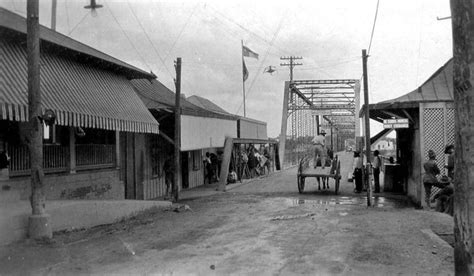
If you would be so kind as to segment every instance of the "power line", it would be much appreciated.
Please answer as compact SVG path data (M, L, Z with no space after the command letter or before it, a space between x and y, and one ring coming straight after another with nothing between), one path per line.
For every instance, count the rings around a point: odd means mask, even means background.
M68 31L70 30L69 14L68 3L66 0L65 2L66 16Z
M289 66L290 70L290 81L294 80L293 79L293 70L295 66L299 66L304 64L300 63L295 63L294 60L299 60L303 59L302 57L290 56L288 57L280 57L281 60L288 60L291 62L287 63L280 63L280 66Z
M374 32L376 24L378 12L379 6L379 0L377 0L376 10L374 19L372 29L370 40L368 48L367 55L369 55L372 43Z
M89 14L89 12L86 12L82 18L71 30L71 31L68 32L68 36L70 36L74 31L85 19Z
M191 18L195 12L197 7L198 7L199 3L195 5L191 13L188 17L185 23L181 29L178 35L170 48L170 49L164 59L166 60L170 55L172 50L173 50L176 44L176 43L180 38L180 37L187 26Z
M165 69L171 77L173 80L174 76L170 71L166 65L165 60L162 58L154 44L146 31L143 26L141 22L136 15L129 1L127 0L127 2L132 13L134 17L138 23L143 32L151 45L155 53L158 57Z
M108 4L104 1L104 3L107 7L107 9L116 23L119 27L129 42L131 46L132 46L139 57L146 66L151 70L151 67L147 64L145 60L140 54L135 46L125 31L122 27L117 19L110 8Z
M274 45L272 45L272 42L267 41L267 39L252 31L248 29L244 26L225 15L219 11L215 8L210 5L208 6L215 11L215 13L221 16L230 22L234 24L246 32L268 44L278 49L282 52L286 54L290 53L289 52Z
M281 17L280 20L279 24L273 36L269 46L259 67L257 72L261 72L262 66L263 68L264 63L267 58L270 51L274 44L274 42L280 30L281 30L282 24L284 17ZM252 90L251 90L256 80L260 74L256 74L253 79L251 84L246 94L249 95ZM241 104L238 109L236 113L236 114L239 112L242 105L243 104Z

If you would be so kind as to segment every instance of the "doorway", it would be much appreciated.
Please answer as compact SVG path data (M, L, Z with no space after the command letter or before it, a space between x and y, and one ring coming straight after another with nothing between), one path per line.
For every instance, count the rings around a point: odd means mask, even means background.
M189 152L182 152L181 155L181 174L182 188L185 189L189 188L189 169L188 171L189 165Z

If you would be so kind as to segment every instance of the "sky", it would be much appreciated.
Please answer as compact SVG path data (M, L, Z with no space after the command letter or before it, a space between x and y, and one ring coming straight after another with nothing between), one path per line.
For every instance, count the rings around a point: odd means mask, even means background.
M196 95L210 100L232 114L243 115L241 43L260 55L258 59L244 58L250 75L245 82L247 117L267 122L268 137L276 137L280 134L284 83L289 79L289 69L280 65L282 56L300 56L302 65L294 68L294 79L360 79L362 75L362 64L361 51L370 47L368 65L369 102L374 103L398 97L415 89L452 57L451 20L436 20L450 15L449 0L379 0L378 13L371 44L371 37L378 0L355 1L351 0L235 1L205 1L95 0L104 7L93 12L83 8L89 0L57 0L57 31L146 71L151 71L156 74L159 81L174 91L174 62L178 56L182 58L182 83L181 92L187 96ZM0 0L0 6L24 16L26 12L26 0ZM40 24L50 27L51 22L51 0L40 0ZM277 70L272 74L262 72L266 66L274 66ZM371 126L373 133L381 129L380 125Z

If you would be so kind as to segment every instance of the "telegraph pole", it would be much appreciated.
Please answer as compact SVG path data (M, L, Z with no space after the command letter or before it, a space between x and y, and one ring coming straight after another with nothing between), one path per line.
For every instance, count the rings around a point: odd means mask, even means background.
M56 23L57 7L57 0L52 0L51 17L51 28L52 30L56 30Z
M370 179L371 162L370 161L371 156L370 131L369 105L368 90L367 62L367 54L365 49L362 50L363 68L363 74L364 90L365 120L365 135L366 157L366 168L365 172L368 174L364 177L364 181L366 181L367 187L367 206L371 206L372 189Z
M474 55L474 0L450 0L452 20L453 52L453 78L455 118L455 163L453 211L454 211L454 231L455 243L454 247L455 275L473 275L473 244L474 202L473 198L474 194L474 188L472 185L474 178L473 162L474 158L474 141L472 138L474 134L474 129L471 122L474 120L473 104L474 98L474 90L473 86L474 80L473 70L474 62L471 57Z
M33 239L42 238L52 238L51 218L45 211L45 202L44 185L43 181L44 177L43 166L43 131L42 116L41 112L42 106L40 84L40 44L39 21L39 4L38 0L28 0L27 5L27 40L28 84L29 140L28 144L30 155L31 179L31 194L30 201L32 209L32 214L29 218L29 226L28 231L29 237Z
M291 56L287 57L283 56L279 58L281 59L279 60L289 60L289 63L280 63L280 66L289 66L290 68L290 83L293 79L293 70L294 66L299 66L304 64L300 63L295 63L294 60L299 60L303 59L302 57L298 56L299 57Z
M175 168L174 175L174 179L172 189L172 195L175 202L179 200L179 186L180 188L179 182L180 178L179 175L181 171L180 148L181 144L180 143L181 134L180 130L181 126L181 116L180 118L181 112L180 102L181 78L181 59L182 58L178 57L175 63L176 76L175 83L176 90L175 101L175 120L174 141L175 139L174 146L175 144L174 151L174 163L175 161L174 168Z

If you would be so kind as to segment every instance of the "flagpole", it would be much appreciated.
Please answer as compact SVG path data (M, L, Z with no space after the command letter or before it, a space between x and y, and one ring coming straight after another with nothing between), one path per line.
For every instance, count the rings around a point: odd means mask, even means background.
M244 70L244 64L243 47L243 40L241 40L241 44L242 58L242 71L243 77L242 75L243 87L243 103L244 113L244 117L246 117L246 106L245 91L245 87Z

